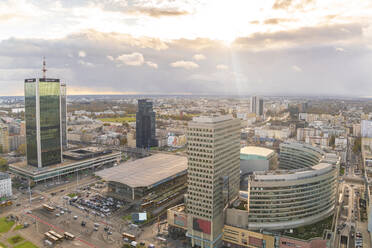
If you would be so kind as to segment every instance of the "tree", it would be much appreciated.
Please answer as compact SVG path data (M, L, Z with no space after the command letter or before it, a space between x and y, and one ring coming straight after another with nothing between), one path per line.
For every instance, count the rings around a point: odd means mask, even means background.
M120 146L125 146L127 143L127 138L126 137L122 137L121 139L120 137Z
M0 171L6 171L8 168L8 161L4 158L0 157Z
M353 147L352 149L354 153L360 153L361 151L361 137L359 137L355 139L354 142Z
M329 142L329 146L330 146L334 147L335 143L335 135L332 135L330 138Z
M22 155L24 155L22 156L26 155L26 144L21 144L18 148L17 150L17 154Z
M124 121L122 122L122 126L128 129L129 127L129 126L128 122Z

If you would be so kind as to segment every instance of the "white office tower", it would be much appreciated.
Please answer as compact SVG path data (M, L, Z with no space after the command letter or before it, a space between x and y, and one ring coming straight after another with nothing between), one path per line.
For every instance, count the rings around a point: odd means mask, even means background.
M188 145L188 192L186 196L186 206L188 214L188 222L187 236L191 238L192 247L213 248L222 246L222 232L224 224L224 207L233 199L237 197L239 192L240 160L240 119L234 119L230 116L215 116L211 117L195 117L188 125L187 135Z
M11 180L10 176L6 173L4 173L0 172L0 200L4 197L8 197L12 196L12 191Z

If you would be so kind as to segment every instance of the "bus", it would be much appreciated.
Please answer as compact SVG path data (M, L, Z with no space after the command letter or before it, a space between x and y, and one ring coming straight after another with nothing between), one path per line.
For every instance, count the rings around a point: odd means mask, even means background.
M54 243L58 241L58 238L52 235L48 232L47 232L43 235L45 235L46 239Z
M65 232L64 235L65 239L68 240L72 240L76 237L75 236L68 232Z
M52 230L51 230L48 232L59 240L62 240L63 238L63 236L57 233Z
M123 238L126 238L131 241L135 241L136 239L136 237L135 236L128 233L124 233L122 234Z
M56 209L46 204L44 204L42 205L44 209L46 209L51 212L55 210Z

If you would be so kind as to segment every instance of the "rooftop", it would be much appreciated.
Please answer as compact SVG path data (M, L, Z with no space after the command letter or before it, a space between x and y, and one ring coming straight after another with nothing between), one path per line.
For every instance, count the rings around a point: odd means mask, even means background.
M268 157L275 153L276 152L272 150L267 148L254 146L247 146L242 148L241 148L240 152L241 156L242 154L247 155L253 155L265 157L267 158Z
M114 151L109 153L104 153L100 154L97 156L88 156L81 159L73 159L69 158L69 156L63 158L63 162L61 163L51 165L40 168L34 166L28 165L26 160L19 162L11 164L9 166L17 169L20 170L35 174L40 173L49 172L47 171L52 171L73 165L79 163L83 163L84 161L88 161L92 159L98 159L105 156L110 155L117 155L121 153L116 151ZM82 148L83 150L88 149L88 150L92 147L88 147L86 148ZM68 152L63 152L64 155L70 151L66 151Z
M193 117L193 122L200 123L216 123L232 119L234 118L230 115L223 115L221 116L205 116Z
M296 170L282 170L270 171L258 172L254 172L253 176L253 180L262 181L287 181L298 180L312 177L320 175L327 173L337 167L334 165L327 163L320 163L310 168L303 168Z
M107 181L111 181L121 183L133 188L140 187L150 187L162 181L166 181L178 175L187 173L187 158L183 156L172 155L168 154L156 154L149 157L144 158L129 162L126 162L114 167L97 172L95 174Z
M63 155L64 159L77 160L81 160L89 158L92 158L107 154L112 153L112 150L99 148L100 147L83 147L85 148L80 148L63 152Z

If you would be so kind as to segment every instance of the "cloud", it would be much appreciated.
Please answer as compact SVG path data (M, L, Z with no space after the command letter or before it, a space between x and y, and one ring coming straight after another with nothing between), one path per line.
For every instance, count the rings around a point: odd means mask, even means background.
M156 18L165 17L172 17L186 15L190 14L188 11L184 10L179 10L175 8L166 8L146 7L137 7L128 11L128 13L138 15L145 15Z
M276 10L283 9L287 10L288 9L293 7L295 9L302 9L312 2L314 2L314 0L276 0L273 5L272 8Z
M292 2L292 0L276 0L274 3L272 8L275 9L286 9L291 6Z
M264 20L264 22L262 23L269 25L274 25L285 22L290 22L295 21L294 19L284 18L272 18Z
M218 64L217 66L216 64L216 68L219 70L226 70L230 68L226 65L222 64Z
M345 49L341 47L337 47L334 49L338 52L344 52L345 50Z
M199 65L196 63L191 61L187 61L181 60L182 61L178 61L171 63L170 64L171 67L179 68L183 68L189 70L199 68Z
M40 76L41 58L46 55L48 68L48 76L60 78L67 83L68 89L86 89L81 91L73 91L73 94L98 92L102 93L124 93L135 92L147 94L170 94L176 92L184 94L220 94L245 95L253 93L261 95L335 95L360 96L372 91L372 72L369 67L372 51L367 47L371 43L364 34L365 29L359 24L339 25L315 27L270 33L261 33L248 37L243 37L231 46L227 47L212 39L182 39L162 41L148 37L144 39L116 33L103 33L91 30L56 39L29 39L11 38L0 41L0 95L23 94L23 79ZM192 59L188 60L179 58L191 58L196 54L202 54L207 58L200 63ZM347 56L340 56L341 52L336 52L336 48L342 48L347 52ZM77 57L80 50L87 54L86 58ZM126 66L125 62L141 64L141 66ZM160 50L154 48L159 46L168 48ZM133 55L122 57L125 61L117 60L123 55ZM224 66L218 65L227 65L231 68L226 70ZM170 66L177 66L182 69L174 69ZM19 67L23 71L16 71ZM74 54L73 58L67 55Z
M89 67L95 67L95 65L93 63L82 60L78 60L78 63L84 66Z
M108 11L112 11L121 12L128 15L144 15L155 18L168 17L174 17L186 15L190 14L190 7L195 5L193 1L176 1L172 0L152 1L148 1L144 0L140 1L136 1L104 0L97 0L96 6Z
M204 60L206 59L206 56L202 54L195 54L193 57L193 59L197 61Z
M159 38L142 36L138 37L133 37L132 35L114 32L105 33L101 32L92 29L86 30L81 32L72 34L66 38L75 42L82 42L87 43L92 46L100 46L105 45L110 42L112 49L117 49L125 47L150 48L156 50L166 50L168 47L167 43Z
M140 66L144 64L144 58L142 54L137 52L133 52L135 53L127 54L123 54L117 57L116 60L123 64L131 66Z
M156 69L158 69L158 65L155 63L150 61L146 61L146 64L150 67Z
M22 17L22 16L18 14L12 13L11 14L7 13L8 14L0 14L0 22L5 21L7 21L21 17Z
M105 57L111 61L114 61L115 60L113 56L109 55Z
M236 39L232 45L238 48L242 48L262 50L275 48L280 49L303 46L302 47L315 45L316 46L325 44L329 45L334 44L347 44L360 41L363 34L363 25L356 23L354 24L346 24L328 25L313 27L306 27L290 30L267 33L255 33L247 37L241 37Z
M291 68L296 71L298 72L302 72L302 68L300 68L300 67L296 65L292 65L292 67Z
M86 57L86 52L82 50L78 52L78 56L82 58Z

